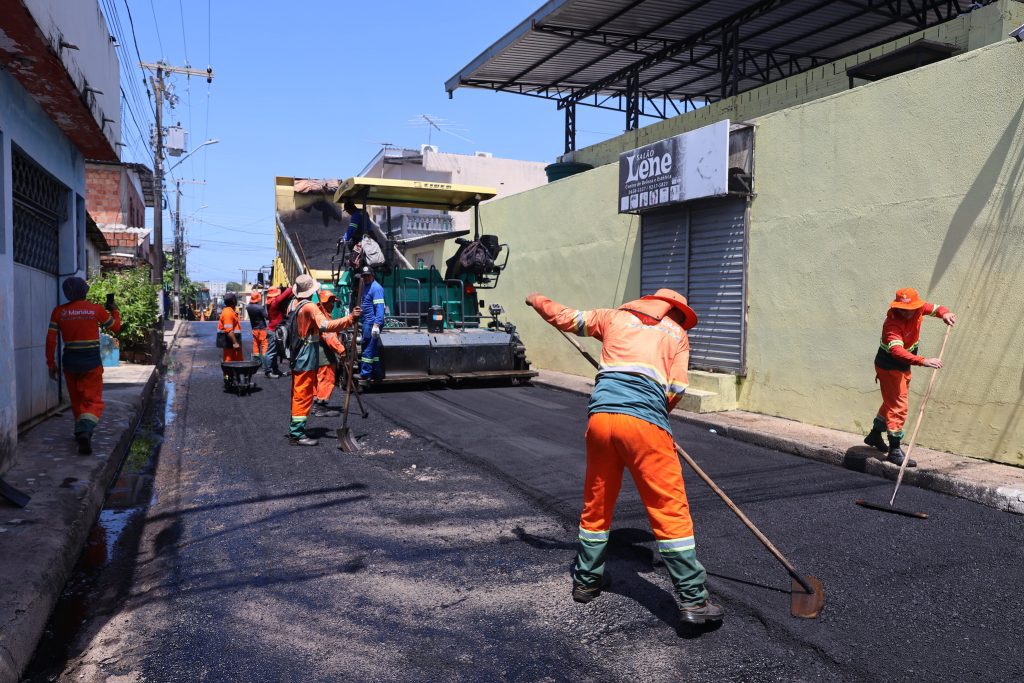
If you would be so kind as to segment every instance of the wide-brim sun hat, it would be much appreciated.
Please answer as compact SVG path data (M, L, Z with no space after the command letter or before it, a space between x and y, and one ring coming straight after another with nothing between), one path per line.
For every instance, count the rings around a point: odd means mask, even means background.
M261 295L259 291L254 291L250 293L249 302L252 303L259 303L261 300Z
M305 299L311 298L316 293L317 285L316 280L311 276L307 274L302 274L297 277L293 289L293 293L296 298Z
M925 302L919 295L916 289L912 288L902 288L897 291L894 299L890 304L890 308L909 310L915 310L924 306Z
M653 295L642 296L640 300L658 300L668 303L673 307L682 312L684 316L683 329L688 330L694 327L698 323L698 318L695 312L689 306L686 297L673 290L665 288L657 290Z

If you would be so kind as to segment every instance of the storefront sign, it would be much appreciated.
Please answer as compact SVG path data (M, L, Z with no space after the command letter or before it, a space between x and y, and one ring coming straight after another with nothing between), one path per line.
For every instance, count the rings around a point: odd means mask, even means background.
M728 177L729 119L621 154L619 164L619 213L637 213L671 204L699 198L727 194Z

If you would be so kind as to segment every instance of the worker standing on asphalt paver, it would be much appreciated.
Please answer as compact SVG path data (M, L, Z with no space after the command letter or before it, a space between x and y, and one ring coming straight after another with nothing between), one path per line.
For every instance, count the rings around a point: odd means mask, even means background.
M373 269L369 266L363 266L359 272L362 279L362 290L361 308L363 312L362 325L362 352L360 360L360 376L361 380L384 379L384 368L380 361L380 331L385 319L385 300L383 287L376 281Z
M589 404L589 417L586 435L587 460L578 549L572 572L574 601L586 603L596 598L609 583L605 568L605 558L614 509L621 486L624 467L629 470L648 513L658 547L679 599L681 620L693 624L722 620L725 611L709 599L704 568L697 559L692 522L668 415L681 398L688 382L689 341L686 331L697 323L697 317L682 295L663 288L655 294L625 304L616 309L573 310L534 292L525 299L547 322L564 331L592 337L602 342L600 368Z
M312 414L318 417L332 417L340 415L340 412L327 407L336 384L336 369L340 363L344 361L345 352L344 347L336 332L326 332L321 335L321 342L319 352L319 366L317 374L316 389ZM326 318L331 319L337 298L331 290L323 289L318 293L319 307Z
M350 315L336 320L329 320L317 305L309 301L316 291L317 281L307 273L297 277L293 290L296 301L296 327L300 345L292 359L292 378L291 421L288 436L294 445L313 446L318 445L318 440L306 436L306 423L314 400L319 364L319 354L321 335L351 327L360 312L357 306ZM294 346L291 339L289 344Z
M272 288L267 291L268 327L268 351L267 361L264 366L265 375L269 378L277 378L287 375L287 371L282 373L279 366L280 361L284 354L285 350L281 340L278 335L278 329L282 323L289 304L293 297L293 289L289 287L282 291L277 288Z
M268 337L266 309L262 304L262 297L260 291L253 291L250 295L249 302L245 309L252 327L252 359L265 366L268 347L267 335Z
M900 447L904 434L903 428L908 414L908 396L912 365L941 369L944 362L939 358L926 358L916 354L920 341L920 329L924 315L937 317L950 326L956 324L956 316L945 307L925 302L914 288L898 289L895 298L891 303L883 325L880 343L874 362L877 381L881 390L883 402L873 422L871 430L864 440L866 444L888 453L887 461L896 465L902 465L905 455ZM917 462L910 460L906 467L915 467ZM882 437L883 431L887 432L888 444Z
M224 297L224 306L220 314L218 325L218 332L224 332L228 340L223 350L223 362L244 361L244 353L241 348L241 326L238 314L236 310L237 302L237 296L232 292L227 292Z
M81 277L68 277L61 286L69 303L57 307L52 311L45 343L46 361L51 379L59 381L59 371L55 361L58 332L64 345L61 363L74 417L74 435L80 454L87 455L92 453L91 442L92 434L103 413L104 403L102 398L103 380L103 369L100 351L99 329L117 333L121 326L119 311L109 297L110 310L86 300L89 286Z

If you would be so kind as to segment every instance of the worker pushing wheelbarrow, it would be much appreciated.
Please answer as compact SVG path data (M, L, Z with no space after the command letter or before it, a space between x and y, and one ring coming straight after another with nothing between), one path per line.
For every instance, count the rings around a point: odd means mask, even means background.
M260 367L260 362L251 360L245 360L244 352L241 346L241 325L236 308L237 304L237 294L230 292L224 296L224 305L218 323L217 346L223 349L222 366L225 390L236 393L240 396L251 392L255 385L253 379L254 374Z

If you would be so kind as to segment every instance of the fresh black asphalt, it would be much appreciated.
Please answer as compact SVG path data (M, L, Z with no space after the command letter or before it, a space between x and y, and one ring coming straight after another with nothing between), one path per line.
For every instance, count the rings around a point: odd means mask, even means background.
M288 381L259 378L260 392L241 398L222 392L213 324L192 324L171 359L172 411L159 457L155 501L146 514L133 568L117 605L99 604L64 670L64 680L227 681L499 681L1024 680L1019 636L1023 632L1024 526L1020 517L911 487L901 489L899 505L929 513L925 521L877 513L854 505L854 499L888 500L891 482L737 442L681 423L673 425L677 439L802 572L819 576L827 592L825 612L813 622L789 617L789 580L785 572L713 493L685 469L700 558L710 572L711 590L728 611L723 627L702 634L677 629L675 608L642 507L628 478L617 510L609 567L615 579L609 592L585 607L570 601L567 568L573 554L582 483L586 398L537 386L385 391L364 395L371 418L351 418L363 451L343 455L329 436L340 419L313 418L310 432L324 438L316 449L290 446L284 438L289 416Z

